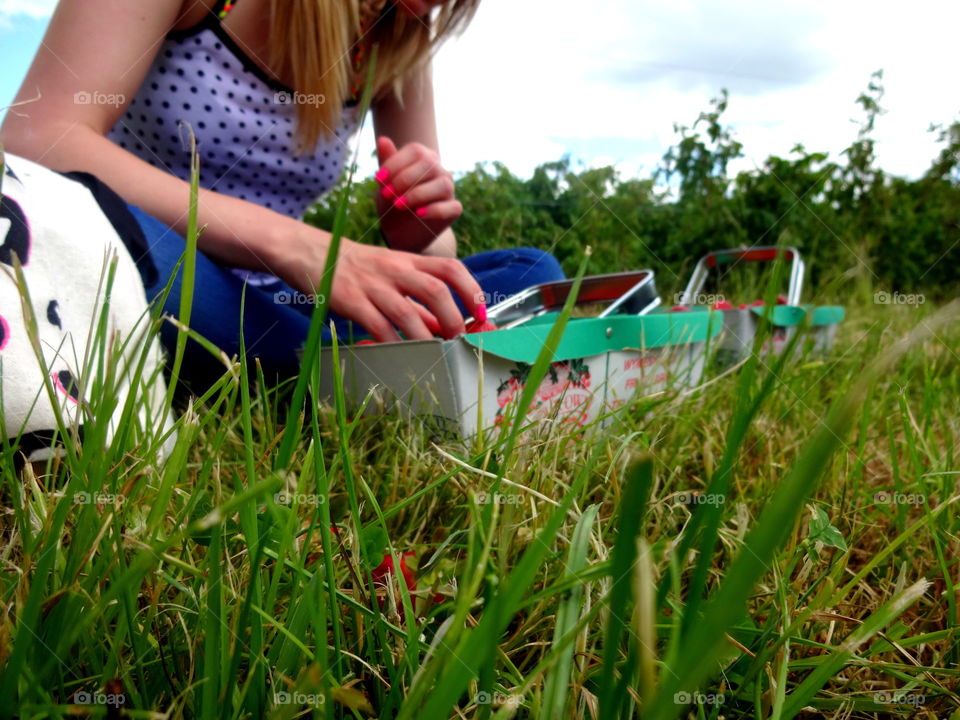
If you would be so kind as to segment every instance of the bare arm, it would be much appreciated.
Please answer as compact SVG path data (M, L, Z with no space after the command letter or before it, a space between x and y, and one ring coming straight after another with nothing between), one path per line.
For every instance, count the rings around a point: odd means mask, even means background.
M124 0L61 0L39 51L17 98L24 101L40 93L42 99L9 112L0 131L0 140L8 150L58 170L82 170L95 174L129 201L182 233L185 229L190 185L114 145L106 136L138 90L167 32L176 22L181 9L181 0L152 0L143 4ZM480 289L461 263L365 246L344 240L330 304L334 310L362 324L379 339L397 339L395 328L416 339L434 336L427 327L435 322L447 337L463 331L463 322L444 283L450 283L469 304ZM308 293L320 285L330 235L255 204L210 191L200 191L200 224L206 227L199 240L201 250L227 265L272 271L294 286ZM77 104L74 95L82 92L116 95L117 104ZM410 296L422 300L430 310L425 318L424 307L410 301Z
M116 146L105 136L136 93L164 37L177 20L181 0L162 0L146 3L132 3L121 0L61 0L17 99L23 101L40 93L40 99L8 113L0 134L6 148L57 170L86 170L116 189L126 201L139 206L181 233L185 233L189 184ZM204 251L228 264L266 270L275 259L276 243L268 241L285 218L266 209L213 192L200 191L201 224L207 225L201 242ZM77 104L75 98L79 92L117 98L116 104ZM258 236L262 241L250 241L242 236ZM240 233L238 228L252 228L256 231Z

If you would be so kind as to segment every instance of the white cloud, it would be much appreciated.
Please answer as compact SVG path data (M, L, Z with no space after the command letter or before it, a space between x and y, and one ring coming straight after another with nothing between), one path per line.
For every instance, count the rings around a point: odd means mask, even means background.
M724 86L730 90L730 105L723 122L732 125L748 156L736 166L746 170L762 163L770 153L786 156L797 142L834 157L855 138L862 112L854 101L866 87L871 72L883 67L887 114L878 119L875 133L880 164L891 173L918 176L936 155L928 124L956 119L960 110L960 87L954 79L953 34L960 23L960 4L941 0L915 0L909 8L828 0L787 0L774 4L759 0L685 0L675 3L637 3L633 0L600 0L588 5L579 0L484 0L467 34L441 50L435 64L438 124L445 163L453 170L468 170L477 161L503 160L515 173L526 175L536 166L572 149L588 166L611 160L623 172L648 177L656 160L676 139L673 122L690 125ZM607 144L588 143L607 138Z

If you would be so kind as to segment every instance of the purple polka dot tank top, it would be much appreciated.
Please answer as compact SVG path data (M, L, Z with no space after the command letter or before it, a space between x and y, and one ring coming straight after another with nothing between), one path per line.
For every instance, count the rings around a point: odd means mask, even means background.
M336 184L347 160L348 142L358 127L359 115L356 103L348 103L333 137L322 138L313 154L297 155L294 137L295 101L310 100L272 79L252 62L221 26L218 17L225 14L222 1L203 23L188 30L169 33L135 97L107 135L112 141L149 163L189 181L190 159L188 135L180 129L180 122L188 122L196 134L200 159L200 185L204 188L258 204L298 220L315 200ZM255 285L276 280L271 274L236 271Z

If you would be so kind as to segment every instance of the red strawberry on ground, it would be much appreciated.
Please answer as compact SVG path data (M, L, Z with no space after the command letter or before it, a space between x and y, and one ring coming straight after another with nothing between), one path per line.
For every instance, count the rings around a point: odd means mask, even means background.
M387 588L390 580L395 574L394 556L386 554L378 567L372 571L372 577L375 587ZM409 593L413 594L416 590L416 579L413 571L407 566L406 561L408 557L414 557L416 553L409 551L400 554L399 567L400 573L403 577ZM394 585L397 613L401 622L405 619L404 609L401 591L398 585ZM382 611L387 596L378 594L378 603ZM416 606L416 598L411 597L411 602Z
M372 571L372 577L375 585L387 586L387 577L394 574L394 556L387 554L384 557L379 566ZM416 590L416 580L413 571L406 565L406 558L415 556L414 551L408 551L400 554L400 559L399 568L409 591L412 592Z

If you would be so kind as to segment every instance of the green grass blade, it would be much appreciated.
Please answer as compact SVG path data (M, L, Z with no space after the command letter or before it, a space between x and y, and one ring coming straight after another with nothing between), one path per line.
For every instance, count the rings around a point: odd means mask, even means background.
M556 718L567 717L568 689L573 660L573 644L565 648L552 670L548 672L544 681L543 703L539 717L545 720ZM586 567L588 547L591 532L600 508L597 504L587 508L577 523L569 548L564 573L565 578L573 577ZM577 624L582 612L584 600L584 587L576 584L562 602L558 610L553 636L553 646L558 646Z

